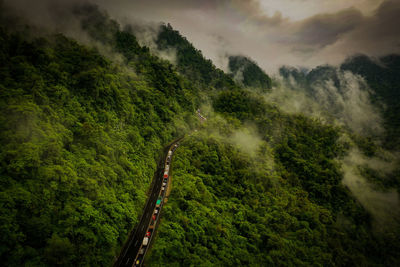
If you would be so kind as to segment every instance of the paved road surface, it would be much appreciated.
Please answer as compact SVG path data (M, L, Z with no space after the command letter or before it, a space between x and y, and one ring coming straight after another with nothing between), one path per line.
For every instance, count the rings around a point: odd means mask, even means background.
M114 267L130 267L133 265L137 255L141 246L146 233L148 227L151 221L154 210L156 206L156 202L160 192L162 186L164 170L165 161L170 147L183 138L179 138L166 147L163 152L162 156L159 161L153 180L153 183L151 193L148 199L138 226L131 232L129 239L124 246L117 260L114 264ZM139 256L140 266L142 263L143 255Z

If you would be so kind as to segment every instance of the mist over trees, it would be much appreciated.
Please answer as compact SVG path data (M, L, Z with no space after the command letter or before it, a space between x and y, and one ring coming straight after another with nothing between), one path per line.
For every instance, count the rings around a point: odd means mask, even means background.
M272 81L270 77L254 62L250 59L246 57L240 56L229 56L228 68L235 81L242 85L246 87L250 87L260 89L265 92L272 87Z
M172 163L173 186L170 198L163 211L159 228L145 262L150 266L314 265L329 266L354 266L376 265L395 266L399 264L399 219L393 211L393 224L378 230L376 223L379 219L348 185L343 183L349 165L371 184L372 189L384 193L394 188L394 197L400 191L398 159L392 160L398 147L398 56L393 55L382 58L379 64L363 56L351 58L339 67L321 66L309 71L288 67L280 69L281 79L271 78L250 58L231 55L229 66L231 73L224 73L169 24L161 24L156 30L153 47L141 45L133 25L121 25L96 6L89 4L79 4L72 7L69 15L78 21L85 41L31 26L11 27L18 18L2 15L0 31L0 189L0 258L5 266L109 266L118 254L130 231L139 220L159 154L163 146L173 139L187 134ZM375 135L367 131L357 132L340 107L350 107L349 103L368 108L373 106L383 117L383 132ZM303 93L313 104L330 103L325 105L328 116L315 117L300 108L294 112L285 109L279 90ZM156 54L174 50L176 58L173 64ZM362 96L363 102L348 102L350 89ZM194 113L200 107L208 120L201 124ZM382 162L388 163L390 171L382 171L372 165L384 166ZM317 101L318 93L325 92L327 102ZM358 160L349 160L350 155Z

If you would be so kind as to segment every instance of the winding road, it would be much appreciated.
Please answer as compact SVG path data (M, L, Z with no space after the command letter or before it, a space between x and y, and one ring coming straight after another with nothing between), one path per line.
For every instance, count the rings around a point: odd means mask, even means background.
M146 252L149 246L158 222L169 182L169 168L173 153L178 146L180 141L183 137L175 140L167 146L166 146L160 159L152 182L152 188L139 223L137 227L131 232L127 242L126 242L113 266L116 267L141 266ZM148 236L148 244L144 239Z

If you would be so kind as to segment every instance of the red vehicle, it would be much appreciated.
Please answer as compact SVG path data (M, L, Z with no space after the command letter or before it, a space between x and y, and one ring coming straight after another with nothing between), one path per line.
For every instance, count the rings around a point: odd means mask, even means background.
M151 232L149 230L146 234L146 237L150 237L151 236Z
M156 215L153 215L152 218L153 221L157 220L156 219Z

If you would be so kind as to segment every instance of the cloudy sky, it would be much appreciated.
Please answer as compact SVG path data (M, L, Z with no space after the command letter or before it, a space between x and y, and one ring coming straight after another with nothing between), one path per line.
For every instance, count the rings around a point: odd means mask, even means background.
M363 53L373 56L377 56L400 51L400 0L112 0L92 0L120 22L131 23L139 21L156 22L167 22L180 32L218 66L224 68L226 54L240 54L249 56L268 72L273 72L282 64L288 65L312 67L321 64L339 64L347 57L356 53ZM27 3L27 0L13 0L14 3ZM55 2L63 3L67 0L52 0L53 8ZM34 1L35 7L39 6L39 1ZM52 12L50 7L46 12ZM29 9L29 4L24 6Z

